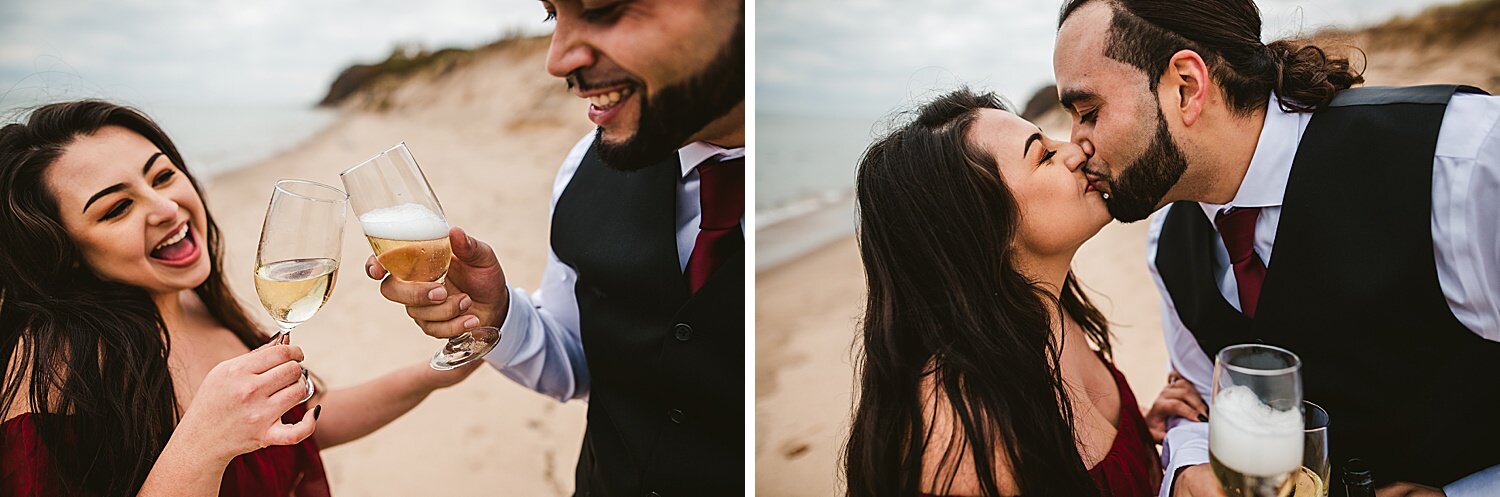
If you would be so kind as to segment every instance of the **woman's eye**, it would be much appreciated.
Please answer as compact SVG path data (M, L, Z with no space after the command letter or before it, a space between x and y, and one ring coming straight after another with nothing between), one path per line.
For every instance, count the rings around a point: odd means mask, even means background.
M550 10L546 12L546 16L543 22L551 22L556 20L557 16L556 12Z
M153 186L159 186L166 183L172 179L175 175L175 171L167 170L169 171L164 171L156 176L153 180Z
M1039 165L1045 164L1053 158L1057 151L1047 150L1044 154L1039 162Z
M111 219L123 214L132 202L129 200L123 200L115 205L101 217L101 221Z

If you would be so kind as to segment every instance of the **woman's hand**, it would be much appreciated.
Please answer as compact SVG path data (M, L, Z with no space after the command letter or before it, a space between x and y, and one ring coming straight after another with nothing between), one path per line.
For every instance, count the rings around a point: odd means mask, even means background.
M290 425L281 422L282 415L302 401L308 391L300 363L304 355L299 346L272 343L235 358L220 363L207 373L172 437L188 437L186 441L196 454L226 463L236 456L272 445L293 445L312 435L321 406L308 411L298 423Z
M1148 427L1155 442L1162 443L1167 432L1167 421L1174 416L1206 422L1208 418L1208 408L1193 384L1173 370L1169 375L1167 384L1151 406L1145 417Z

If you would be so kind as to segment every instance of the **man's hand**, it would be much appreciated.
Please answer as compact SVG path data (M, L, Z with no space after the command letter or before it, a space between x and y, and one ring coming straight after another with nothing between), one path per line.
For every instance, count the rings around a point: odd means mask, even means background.
M1212 471L1210 464L1200 464L1184 468L1174 483L1174 497L1225 497L1224 493Z
M1168 382L1146 414L1145 419L1154 441L1159 444L1164 440L1167 430L1167 421L1174 416L1193 420L1207 422L1208 408L1201 396L1192 383L1174 371L1169 374Z
M1407 482L1397 482L1383 486L1376 490L1377 497L1446 497L1446 494L1440 489Z
M426 282L405 282L391 276L374 256L366 264L367 275L373 279L382 279L381 292L386 299L406 306L408 314L426 334L439 338L451 338L480 326L499 326L504 322L509 304L509 295L503 271L493 250L489 245L467 235L461 228L453 227L449 232L452 260L444 283Z

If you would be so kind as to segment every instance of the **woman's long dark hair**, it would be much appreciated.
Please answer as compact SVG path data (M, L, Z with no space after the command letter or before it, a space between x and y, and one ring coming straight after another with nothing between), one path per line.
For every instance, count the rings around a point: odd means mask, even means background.
M863 351L859 369L860 394L844 456L849 496L915 496L921 489L923 456L930 440L949 440L933 481L940 493L950 486L962 459L972 460L984 497L1001 495L992 469L1002 449L1016 484L1023 492L1078 496L1098 494L1077 450L1072 411L1058 365L1063 345L1050 332L1064 312L1081 325L1092 342L1108 355L1107 324L1069 273L1058 299L1019 269L1011 255L1020 221L1016 200L1004 184L993 159L965 139L980 109L1007 109L996 96L959 89L918 109L915 119L872 145L862 158L857 177L860 247L869 291L862 326ZM953 433L937 434L923 415L923 383L928 377L946 402Z
M61 222L57 203L43 183L45 172L74 141L110 125L122 126L150 140L200 191L171 140L152 120L136 110L101 101L89 100L46 105L32 112L27 122L0 127L0 280L0 362L5 365L4 385L0 390L0 412L6 412L24 388L41 438L62 485L74 494L108 496L135 495L173 431L180 414L167 361L171 345L162 316L146 290L102 279L89 267ZM220 232L205 208L207 247L212 267L206 280L194 290L214 318L253 350L266 340L233 297L222 276Z

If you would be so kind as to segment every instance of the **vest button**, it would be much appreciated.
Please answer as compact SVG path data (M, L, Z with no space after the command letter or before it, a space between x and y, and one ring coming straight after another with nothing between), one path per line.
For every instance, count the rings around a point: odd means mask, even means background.
M681 342L687 342L692 338L693 330L691 326L685 323L679 323L674 326L674 335L676 339Z
M683 411L679 409L671 409L669 412L669 419L675 424L682 424L685 419L685 415Z

